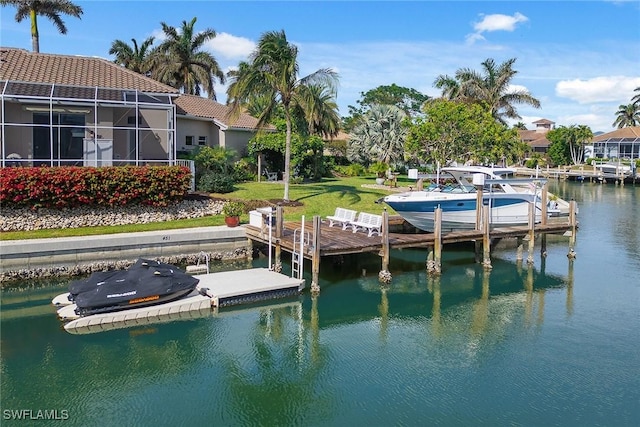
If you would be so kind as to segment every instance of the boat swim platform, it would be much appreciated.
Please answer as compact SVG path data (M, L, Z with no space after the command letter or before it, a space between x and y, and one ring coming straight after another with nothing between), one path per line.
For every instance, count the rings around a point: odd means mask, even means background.
M339 226L330 227L328 221L322 220L320 230L320 257L382 251L383 241L381 236L368 236L366 232L361 231L353 233L351 229L344 230ZM425 248L435 245L436 235L428 232L410 233L388 232L390 249ZM279 244L283 250L290 252L294 250L294 232L301 229L301 221L284 221L281 238L272 237L272 244ZM465 231L443 232L441 236L442 244L482 241L485 233L481 230L463 230ZM550 218L546 224L536 224L533 231L537 234L563 234L573 229L565 217L558 220ZM523 226L497 227L490 230L490 239L525 237L530 231L528 224ZM269 244L268 228L243 225L246 231L247 238L265 244ZM399 217L389 217L390 229L396 228L403 220ZM304 246L304 257L311 260L314 252L311 246ZM305 233L313 234L313 225L310 221L305 224ZM299 243L296 243L297 252Z
M87 333L110 330L142 324L159 323L174 320L200 318L219 308L252 303L279 298L283 298L299 294L304 288L304 280L290 277L265 268L253 268L255 269L239 270L211 273L193 276L200 280L195 290L185 297L177 300L161 304L113 312L96 314L78 318L64 324L64 329L72 333ZM59 316L66 310L73 310L74 305L69 305L59 309Z

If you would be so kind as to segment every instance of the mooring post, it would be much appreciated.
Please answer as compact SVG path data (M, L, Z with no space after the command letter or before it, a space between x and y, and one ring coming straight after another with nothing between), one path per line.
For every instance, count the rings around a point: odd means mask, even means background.
M482 175L477 177L474 174L474 178L478 183L474 182L476 190L476 215L475 230L480 232L482 221L482 213L483 191L483 185L480 185L480 182L484 183L484 175L479 174L477 175ZM475 248L475 262L480 263L482 262L481 257L481 240L476 240L474 244Z
M566 256L570 259L576 259L576 254L574 250L577 224L576 217L576 201L572 199L569 203L569 224L571 228L570 234L569 245L569 252Z
M490 206L483 206L483 262L483 268L488 270L492 268L490 256Z
M523 238L519 236L516 238L517 242L516 257L516 261L517 261L521 262L523 259Z
M389 215L385 208L382 214L382 246L381 250L382 260L382 268L379 274L379 281L382 283L387 284L391 282L392 277L389 271L389 260L390 256L389 251Z
M435 214L434 239L434 269L433 273L438 275L441 274L441 262L442 240L442 209L439 205L435 210Z
M320 234L321 218L318 214L313 217L313 244L312 267L312 275L311 292L316 295L320 293L319 279L320 257Z
M275 233L276 237L275 248L275 260L274 271L279 273L282 271L281 252L281 241L283 225L283 208L281 205L277 205L276 210L275 224L276 228Z
M530 202L529 207L529 211L528 224L529 228L528 235L529 240L528 243L528 252L527 263L532 266L534 262L533 253L535 245L534 233L535 229L535 204Z
M434 248L433 244L428 246L428 251L426 263L427 272L430 276L435 270L434 263Z
M541 222L542 225L546 225L548 221L548 212L547 208L548 200L548 182L545 182L542 187L541 202L541 208L542 213ZM540 237L541 237L541 257L546 257L547 253L547 235L543 232Z
M542 226L547 224L548 210L548 183L549 182L545 181L542 187L541 198L541 222Z

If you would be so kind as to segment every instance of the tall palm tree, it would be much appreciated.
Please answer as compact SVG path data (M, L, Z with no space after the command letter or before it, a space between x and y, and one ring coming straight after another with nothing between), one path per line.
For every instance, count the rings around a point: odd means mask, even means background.
M217 78L221 84L225 84L225 77L216 59L209 53L201 50L203 45L217 35L213 29L206 29L198 33L194 33L194 25L198 18L194 17L190 22L183 21L180 30L161 21L161 25L166 38L156 49L157 54L153 55L152 70L152 77L161 82L181 90L186 94L199 95L203 89L210 99L216 99L214 81Z
M130 45L123 41L119 40L114 40L108 53L115 56L114 62L125 67L126 68L141 74L147 75L151 67L150 60L152 49L151 47L154 41L154 37L148 37L139 47L136 39L131 38L133 45Z
M640 126L640 107L638 104L630 103L631 104L623 105L625 104L619 106L615 114L617 115L616 119L612 125L613 126L619 129L626 127Z
M347 155L349 159L354 161L379 162L390 164L404 160L404 143L408 133L408 128L402 124L407 114L396 106L379 104L372 106L368 112L362 117L360 123L352 129L350 136Z
M250 56L249 62L241 67L240 71L233 76L229 76L233 79L227 91L232 116L239 114L248 101L255 98L259 95L266 96L270 101L263 109L258 118L258 128L267 123L274 113L277 106L281 106L284 112L286 127L285 145L284 188L284 200L289 201L289 189L292 123L292 110L295 102L294 98L300 95L302 86L318 84L333 91L336 86L338 77L336 73L329 69L320 69L305 77L299 79L298 48L288 42L284 31L265 32L261 37L255 50Z
M513 68L516 58L510 59L498 65L490 58L481 63L483 69L480 73L468 68L463 68L456 71L455 79L441 75L436 78L434 85L443 89L446 98L460 100L468 102L477 102L484 103L497 121L506 125L505 118L520 119L514 104L527 104L536 108L540 108L540 101L524 90L510 90L510 85L513 78L517 73Z
M61 34L67 34L67 28L60 16L62 14L80 18L83 13L83 9L79 6L68 0L0 0L0 6L13 5L17 9L15 17L16 22L20 22L28 16L31 22L32 48L33 52L39 52L39 35L37 19L38 15L43 16L52 21Z

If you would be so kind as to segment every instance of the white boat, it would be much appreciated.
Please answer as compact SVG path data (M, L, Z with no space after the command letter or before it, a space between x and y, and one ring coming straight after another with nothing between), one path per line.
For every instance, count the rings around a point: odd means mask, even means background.
M448 167L440 169L433 183L423 190L392 194L384 197L383 201L416 228L430 232L434 230L435 209L439 206L442 210L442 231L449 231L474 229L476 224L477 208L477 195L476 184L483 185L483 204L490 207L490 224L494 226L528 225L529 217L529 207L532 202L535 207L535 221L540 223L542 216L541 196L544 179L521 179L503 178L514 173L514 169L504 168L496 169L479 166L463 166L461 167ZM568 203L550 194L547 209L548 216L556 216L568 214Z

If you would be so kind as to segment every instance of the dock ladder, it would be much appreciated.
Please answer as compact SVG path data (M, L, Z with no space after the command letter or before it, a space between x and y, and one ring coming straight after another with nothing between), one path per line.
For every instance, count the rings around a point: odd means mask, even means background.
M303 279L304 252L304 247L309 244L311 240L311 236L309 232L305 233L305 219L303 214L301 221L301 228L294 230L292 257L291 267L292 265L292 270L291 277L298 279Z

